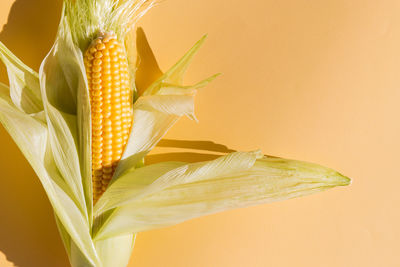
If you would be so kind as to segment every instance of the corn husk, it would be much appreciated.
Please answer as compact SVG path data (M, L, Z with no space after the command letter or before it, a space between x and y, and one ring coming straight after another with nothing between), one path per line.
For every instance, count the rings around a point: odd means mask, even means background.
M174 65L147 88L141 95L137 95L134 84L136 51L132 42L132 30L136 21L153 5L154 1L136 0L64 0L63 12L56 40L37 73L26 66L0 42L0 58L6 66L9 78L9 86L0 83L0 121L12 137L35 171L43 186L53 208L57 225L72 266L122 267L127 265L134 245L135 236L139 232L172 225L204 215L231 209L245 207L307 195L337 186L349 185L350 180L336 171L316 164L264 156L260 151L230 153L215 160L197 163L167 162L142 166L143 159L182 116L196 120L194 112L194 100L197 90L205 86L219 75L214 75L193 85L184 85L183 77L193 57L206 39L202 38ZM109 187L97 203L93 205L91 174L91 127L88 85L83 62L82 53L99 32L115 32L119 39L126 44L126 52L129 57L132 90L135 94L133 109L134 121L126 148Z

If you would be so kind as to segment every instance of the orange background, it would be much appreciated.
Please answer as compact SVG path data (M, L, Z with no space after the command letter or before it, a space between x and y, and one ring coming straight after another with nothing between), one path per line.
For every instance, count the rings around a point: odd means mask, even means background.
M283 267L294 266L309 267L400 266L399 172L400 130L400 1L348 0L323 1L317 0L259 0L249 1L227 0L167 0L152 10L140 23L163 70L169 67L204 33L210 34L208 40L196 58L187 76L188 84L218 71L224 74L204 90L200 91L196 99L198 123L183 118L169 133L167 139L212 141L239 150L261 149L267 154L316 162L336 169L353 179L353 185L294 200L227 212L197 219L172 227L139 234L130 265L143 267L264 266ZM50 206L37 178L7 133L0 128L0 167L2 171L0 194L0 250L7 256L7 260L19 266L68 266L67 258L56 228ZM35 70L53 43L61 7L61 0L1 0L0 9L0 40ZM159 147L155 153L171 152L171 148ZM1 66L0 80L7 83L5 71ZM2 266L14 266L1 255Z

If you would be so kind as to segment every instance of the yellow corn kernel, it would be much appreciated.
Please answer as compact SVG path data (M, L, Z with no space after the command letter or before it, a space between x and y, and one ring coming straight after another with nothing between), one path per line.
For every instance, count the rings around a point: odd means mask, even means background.
M106 189L115 171L117 165L121 158L128 139L133 120L132 105L132 94L130 88L127 57L122 44L117 39L115 35L111 33L102 34L94 40L84 54L84 59L88 80L90 97L92 125L92 168L93 200L95 204Z

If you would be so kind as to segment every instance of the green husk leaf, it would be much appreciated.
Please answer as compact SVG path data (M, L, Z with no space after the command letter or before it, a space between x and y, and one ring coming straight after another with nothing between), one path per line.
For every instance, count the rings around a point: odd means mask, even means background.
M76 116L61 111L48 102L47 92L55 89L49 81L48 71L57 59L50 53L43 62L40 71L42 94L48 126L50 144L56 164L61 174L70 188L78 202L77 204L84 215L88 220L85 198L83 190L79 161L76 142L77 138L76 133L77 120Z
M54 161L52 154L49 150L48 133L46 125L34 117L26 114L15 107L8 95L9 91L6 86L0 84L0 121L14 140L37 174L43 186L52 205L56 215L71 237L90 262L97 264L98 260L89 231L89 227L87 221L71 197L70 189L60 175Z
M145 196L157 192L173 185L182 183L186 180L194 181L201 177L202 179L216 177L235 173L252 167L257 159L261 156L260 151L253 152L235 152L219 158L206 164L202 162L192 164L188 164L176 162L167 162L146 166L127 173L111 184L95 206L95 214L99 214L113 208L127 204Z
M43 162L46 150L47 136L48 135L46 125L42 121L38 120L33 116L30 116L17 108L13 103L9 95L10 91L9 87L1 83L0 84L0 110L1 108L0 116L1 122L5 128L10 134L16 142L18 146L22 146L22 144L28 144L28 146L25 150L28 155L31 155L30 151L34 152L34 154L38 156L37 160ZM27 127L23 131L23 124L26 123ZM22 130L21 134L16 130ZM12 117L15 113L15 118ZM15 138L19 141L18 143Z
M196 120L194 113L194 96L198 89L205 86L220 74L214 75L192 86L183 86L181 83L184 73L193 57L205 40L205 35L201 40L196 43L178 62L159 79L153 83L135 103L133 109L133 113L134 120L129 139L121 160L114 175L113 179L118 179L121 175L135 166L154 147L181 116L185 115L192 119Z
M59 28L57 38L51 50L42 63L41 67L46 74L46 87L52 89L47 89L46 92L47 98L49 103L59 110L65 113L75 115L77 114L77 95L81 73L79 66L79 61L76 56L76 49L72 41L68 25L62 21Z
M254 164L257 158L262 156L259 150L254 152L237 152L221 157L216 160L205 163L203 162L191 164L176 162L166 162L143 167L128 173L113 183L111 185L100 199L95 208L95 215L111 209L116 208L110 212L105 220L101 221L102 225L97 227L94 233L95 237L101 239L103 231L119 211L119 206L125 206L163 190L169 187L189 181L193 182L199 179L210 179L221 176L233 174L237 172L251 168Z
M214 75L213 75L201 81L196 84L189 86L178 85L166 83L162 82L160 88L158 91L156 95L195 95L197 91L197 89L201 89L207 85L220 75L222 75L219 73Z
M165 102L156 109L151 106L157 105L154 103L148 103L153 100L150 95L150 99L139 97L138 101L135 103L133 112L134 122L131 129L130 136L123 155L119 163L113 179L118 179L118 177L136 165L156 144L166 133L171 126L180 118L181 114L190 114L193 110L193 99L182 98L164 99L168 102ZM167 109L169 113L161 112L162 109ZM174 110L179 112L179 114L172 114Z
M156 81L151 85L149 87L142 95L152 95L156 94L161 88L163 83L171 84L179 86L183 85L183 81L184 75L194 56L198 51L206 39L206 34L172 67L163 75Z
M184 163L178 162L164 162L146 166L129 171L119 179L114 181L107 189L106 191L98 201L95 206L94 215L97 216L106 211L128 202L132 199L136 199L147 186L163 175L185 164Z
M175 115L180 117L183 116L194 117L194 100L193 95L154 95L152 96L145 96L141 97L136 101L135 105L135 109L159 112L168 115Z
M55 137L60 150L54 152L61 156L65 155L68 161L59 161L60 169L68 169L62 173L66 179L71 180L71 185L79 187L77 193L79 196L80 205L87 215L90 225L92 222L92 195L91 172L91 124L89 96L87 81L82 54L79 48L73 43L70 28L64 16L61 21L56 41L53 47L46 58L43 62L41 68L41 74L45 76L42 82L43 97L46 97L48 105L55 107L50 110L53 114L61 113L58 116L60 120L55 120L52 124L62 124L67 127L62 128ZM67 119L72 122L67 125L61 121Z
M80 164L82 179L83 188L85 195L86 206L89 218L90 226L92 223L93 218L92 214L93 204L92 173L92 165L91 142L91 111L89 93L87 80L86 75L82 75L80 81L78 89L78 101L77 118L79 149L79 154ZM83 74L84 71L83 61L80 61L80 67Z
M165 77L164 82L181 85L183 84L183 80L185 73L191 62L193 58L205 41L207 37L207 35L205 35L178 61L170 70L169 70L165 73Z
M133 248L134 244L135 236L134 234L127 234L96 241L95 246L102 264L102 267L106 267L127 266L132 253Z
M70 261L71 261L70 257L72 241L70 236L60 220L57 216L57 215L54 214L55 219L57 227L57 229L58 229L66 251Z
M77 65L76 68L81 71L77 73L79 79L77 93L77 128L78 132L79 156L83 188L85 195L86 206L89 218L90 225L92 225L93 215L92 217L93 200L92 177L92 165L91 142L91 111L89 90L83 58L81 52L78 47L75 47L73 55L75 57Z
M27 66L12 53L4 44L0 42L0 60L6 65L9 79L10 87L10 95L13 102L18 108L28 114L40 112L43 108L41 98L38 74L31 69Z
M183 165L177 169L187 169L183 173L175 170L170 172L174 178L168 179L167 174L161 178L157 179L144 190L148 192L135 198L131 198L128 203L115 209L94 237L100 239L121 234L144 231L172 225L197 217L235 208L245 207L303 196L337 186L348 185L350 180L333 170L316 164L277 158L265 157L256 161L252 167L239 169L236 173L230 168L235 168L237 162L226 162L222 165L214 163L221 160Z
M59 217L55 216L56 224L60 234L70 262L71 266L76 267L96 267L93 263L89 261L76 244L71 238L67 231L64 227L61 222L58 218Z

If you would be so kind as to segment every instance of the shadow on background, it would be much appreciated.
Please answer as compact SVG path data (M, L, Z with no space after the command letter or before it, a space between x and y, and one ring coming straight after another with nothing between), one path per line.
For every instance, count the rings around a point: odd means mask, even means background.
M16 0L10 10L9 17L0 34L0 41L4 43L8 48L34 70L38 71L41 62L50 49L55 39L57 29L59 21L59 17L61 12L62 0ZM7 81L5 69L2 65L0 77L1 81Z
M140 96L148 86L156 80L163 74L159 67L153 52L148 42L148 40L142 28L139 27L136 32L136 46L138 55L137 58L137 64L138 66L135 75L135 81L138 92Z
M221 156L221 153L228 153L235 152L235 150L230 149L224 145L215 143L211 141L201 141L164 139L157 144L157 147L172 148L188 149L212 152L214 153L185 152L175 152L163 153L148 155L146 158L146 164L152 164L161 162L165 161L169 161L196 162L213 160Z
M212 154L201 153L185 152L174 152L170 153L163 153L151 155L146 156L145 163L148 164L153 164L162 162L167 161L171 161L186 162L191 163L203 161L208 161L213 160L221 156L222 155Z
M235 152L235 150L229 149L227 146L210 141L196 141L186 140L182 140L162 139L157 145L157 147L163 147L182 148L189 149L204 150L208 151L224 153L228 153Z
M2 171L0 194L0 208L1 212L0 227L0 251L4 252L8 260L20 267L40 266L45 267L68 266L68 260L56 227L51 207L39 180L26 160L6 131L1 126L0 131L0 167ZM50 49L55 37L61 9L61 0L16 0L10 11L7 23L0 34L0 40L30 67L38 71L41 61ZM0 81L8 84L5 67L0 63Z

